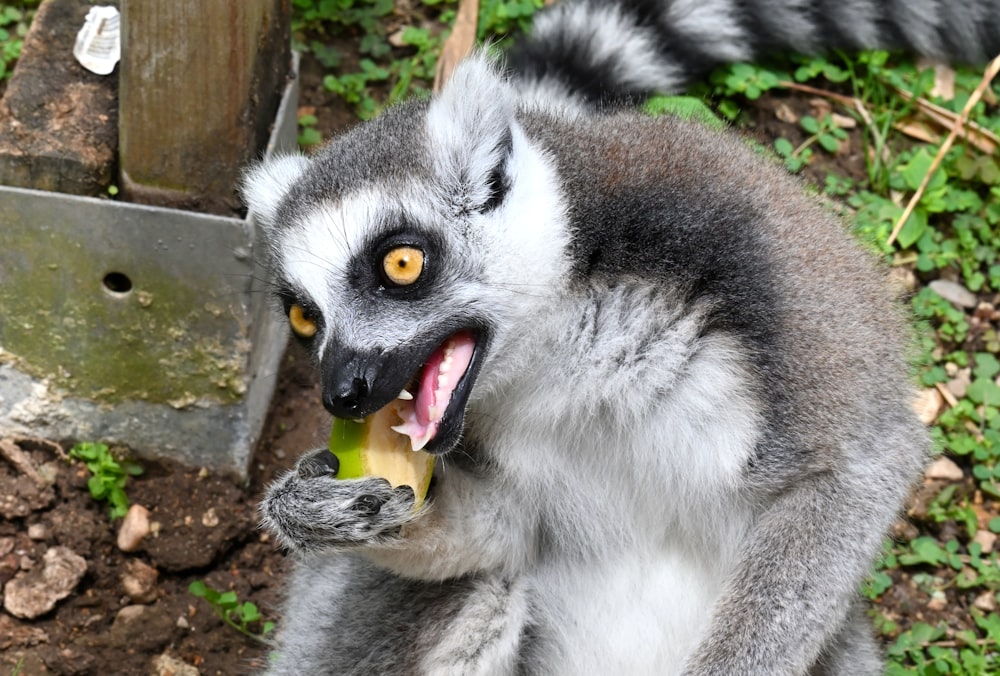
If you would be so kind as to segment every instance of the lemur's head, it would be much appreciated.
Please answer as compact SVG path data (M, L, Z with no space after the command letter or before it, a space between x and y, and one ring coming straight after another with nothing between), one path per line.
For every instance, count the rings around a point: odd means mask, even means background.
M539 304L533 289L548 288L565 272L563 213L553 171L541 153L531 146L515 120L516 97L492 65L479 56L460 65L442 93L431 101L404 104L336 139L313 159L290 155L263 163L248 174L242 194L261 225L275 287L294 334L309 347L321 369L324 406L337 417L364 418L399 397L407 399L401 430L410 435L414 447L443 453L458 443L467 404L477 380L488 377L491 351L509 342Z

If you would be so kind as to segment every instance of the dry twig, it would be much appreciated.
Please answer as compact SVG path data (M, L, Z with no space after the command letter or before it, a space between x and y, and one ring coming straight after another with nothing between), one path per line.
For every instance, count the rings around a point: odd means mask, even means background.
M0 439L0 455L9 461L18 471L27 476L40 487L44 487L48 485L44 478L39 474L30 457L11 438Z
M909 218L926 189L934 173L941 163L944 157L965 125L967 119L973 107L979 102L988 86L1000 71L1000 56L997 56L988 66L985 71L982 80L973 92L962 111L953 124L951 130L928 169L919 187L910 200L903 214L897 222L887 241L889 245L893 243L904 225Z
M921 113L935 123L950 130L957 122L960 115L930 102L923 98L915 97L910 93L904 90L896 89L897 93L902 97L913 102ZM993 154L1000 145L1000 138L996 134L973 121L966 121L959 131L966 140L974 145L985 154Z

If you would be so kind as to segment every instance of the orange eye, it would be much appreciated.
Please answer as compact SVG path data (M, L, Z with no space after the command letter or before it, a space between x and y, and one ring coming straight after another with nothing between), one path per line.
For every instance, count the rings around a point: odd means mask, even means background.
M424 254L420 249L410 246L400 246L389 251L383 258L383 271L387 280L391 283L398 286L407 286L416 282L422 273L424 264Z
M289 319L292 330L298 336L302 338L312 338L317 332L318 328L316 322L311 318L307 316L301 305L294 304L290 307L289 314Z

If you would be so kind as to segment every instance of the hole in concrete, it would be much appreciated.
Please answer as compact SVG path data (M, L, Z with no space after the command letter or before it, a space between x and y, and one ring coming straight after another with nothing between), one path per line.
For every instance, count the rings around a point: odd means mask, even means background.
M132 289L132 281L126 274L118 272L110 272L104 276L103 283L105 289L113 294L122 295L129 293Z

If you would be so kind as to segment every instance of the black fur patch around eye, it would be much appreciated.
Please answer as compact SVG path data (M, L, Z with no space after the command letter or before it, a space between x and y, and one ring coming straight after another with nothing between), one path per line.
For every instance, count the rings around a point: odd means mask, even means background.
M274 294L279 304L282 313L287 319L292 305L299 305L303 310L305 317L317 324L317 334L321 333L325 327L324 319L317 305L311 301L305 293L297 290L290 284L281 279L275 283L275 290ZM314 342L314 337L304 338L293 331L292 335L302 344L308 346Z
M510 180L507 170L507 165L513 149L513 139L509 128L494 150L501 158L491 171L487 179L487 185L489 192L489 196L480 209L480 213L488 213L500 206L510 189Z
M375 228L358 248L348 267L347 280L350 286L361 294L373 294L379 297L413 301L427 297L434 289L443 267L442 261L446 255L446 246L442 237L431 228L425 228L412 221L403 214L383 214L381 226ZM382 269L382 262L388 251L403 246L418 248L424 255L423 271L414 283L404 286L386 285Z

